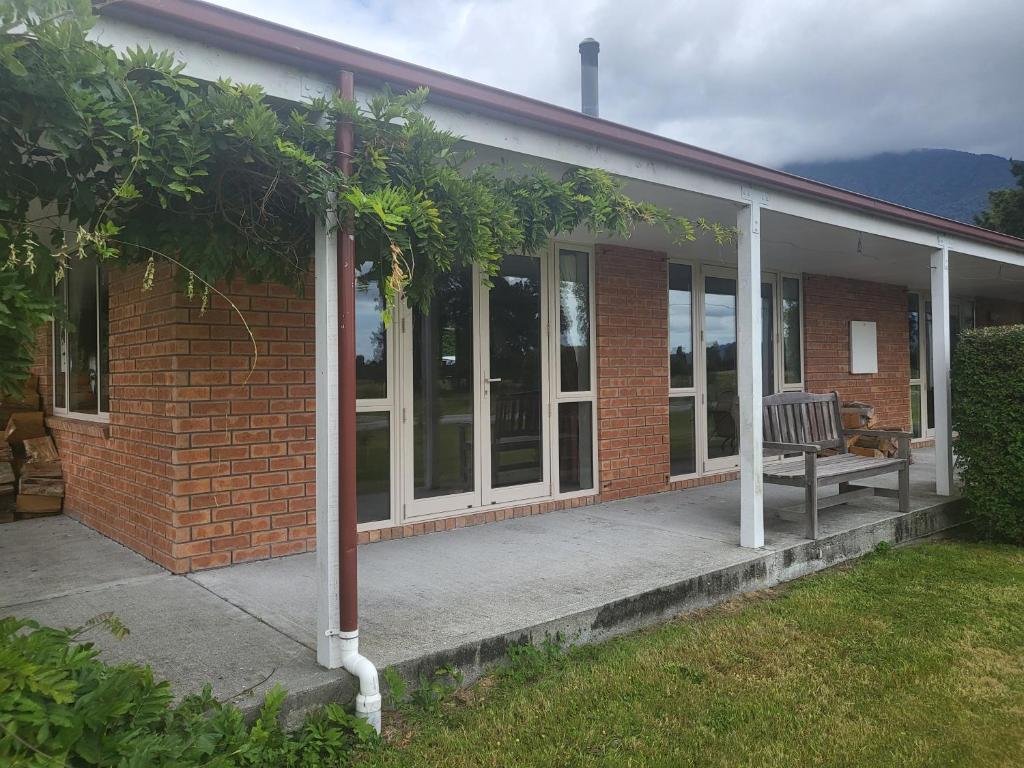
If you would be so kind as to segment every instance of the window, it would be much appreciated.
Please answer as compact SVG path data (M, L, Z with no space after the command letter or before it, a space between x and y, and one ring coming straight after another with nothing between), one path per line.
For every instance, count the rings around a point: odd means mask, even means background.
M596 396L594 360L592 345L593 255L590 250L570 245L555 245L553 271L557 287L550 305L557 314L558 324L552 331L551 343L557 351L557 364L554 379L557 462L557 493L584 493L596 488L595 433Z
M798 278L788 277L782 277L782 323L783 345L784 385L802 385L801 295L801 283Z
M86 416L105 416L109 411L109 298L108 276L106 268L91 261L81 261L68 268L63 279L55 288L58 307L58 320L54 324L53 347L54 406L55 412Z
M694 311L693 267L687 264L670 262L668 266L669 312L668 348L669 364L669 434L670 472L672 476L690 475L697 471L696 433L696 395L694 371Z
M585 392L591 389L590 375L591 371L590 296L590 253L559 248L559 311L560 333L560 388L562 392Z

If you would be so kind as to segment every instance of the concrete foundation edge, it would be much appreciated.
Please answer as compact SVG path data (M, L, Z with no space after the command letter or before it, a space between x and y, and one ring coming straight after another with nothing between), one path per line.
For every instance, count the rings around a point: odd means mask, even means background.
M898 546L944 535L967 522L962 499L953 499L865 526L779 550L752 550L750 560L550 621L417 657L392 666L410 684L448 664L461 670L467 685L506 659L508 647L528 643L538 644L558 634L575 645L596 643L643 628L661 624L686 613L713 606L739 595L768 588L867 555L882 541ZM348 674L339 669L336 681L303 690L290 691L283 711L287 724L297 726L307 711L331 702L353 705L357 684ZM262 695L238 703L249 716L256 715Z

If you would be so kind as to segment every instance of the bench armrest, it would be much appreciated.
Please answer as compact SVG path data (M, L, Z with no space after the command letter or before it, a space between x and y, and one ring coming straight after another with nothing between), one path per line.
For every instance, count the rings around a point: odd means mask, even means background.
M898 439L903 438L912 439L913 435L909 432L865 429L843 429L845 435L860 435L884 438L894 438Z
M822 450L821 446L813 444L798 443L763 442L763 452L780 453L812 453L816 454Z

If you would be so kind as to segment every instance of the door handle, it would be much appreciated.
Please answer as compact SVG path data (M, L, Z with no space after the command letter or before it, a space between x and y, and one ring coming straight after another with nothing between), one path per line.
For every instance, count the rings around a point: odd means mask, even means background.
M502 378L485 378L485 382L490 383L502 382Z

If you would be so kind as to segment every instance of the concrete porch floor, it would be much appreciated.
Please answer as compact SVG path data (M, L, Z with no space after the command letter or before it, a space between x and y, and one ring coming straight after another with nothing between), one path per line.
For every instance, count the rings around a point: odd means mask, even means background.
M595 641L714 603L738 593L769 586L866 553L881 540L899 542L933 534L961 522L960 504L934 495L932 449L918 449L912 471L912 512L900 516L894 498L865 498L821 512L821 538L815 543L803 538L803 512L783 511L802 503L802 490L776 486L765 487L766 547L760 550L740 549L737 481L364 546L359 551L362 651L381 668L395 664L409 678L452 662L472 677L483 667L503 656L507 645L560 632L579 643ZM114 611L132 631L130 637L118 642L97 631L92 634L107 660L149 663L158 677L170 679L179 693L193 692L209 681L220 698L236 697L240 706L253 706L265 688L278 682L292 692L291 709L352 696L352 683L346 672L322 670L315 662L315 554L306 554L177 577L68 517L55 517L0 526L0 614L32 618L54 626L75 626L100 613ZM879 486L895 487L896 474L876 479Z

